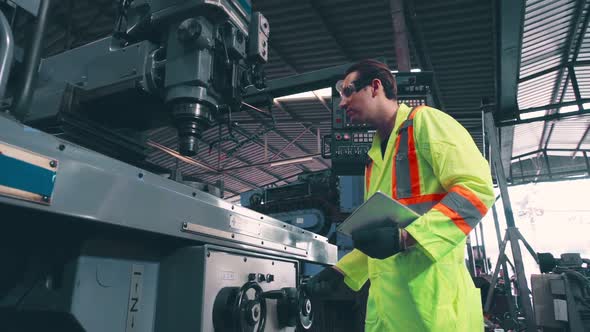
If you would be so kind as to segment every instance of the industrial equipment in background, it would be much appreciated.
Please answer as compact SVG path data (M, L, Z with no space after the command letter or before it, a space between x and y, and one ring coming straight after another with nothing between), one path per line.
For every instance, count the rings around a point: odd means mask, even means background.
M193 155L198 151L197 140L204 129L229 121L232 113L240 110L246 88L257 90L265 86L261 66L268 57L269 24L261 13L252 13L250 1L121 0L114 35L45 59L40 59L42 37L45 30L51 1L15 1L1 4L0 32L7 45L0 49L0 94L9 113L0 115L0 212L4 217L0 238L0 331L54 331L281 331L310 330L314 321L314 306L301 287L302 263L335 264L338 250L325 237L218 198L221 188L210 187L207 193L177 173L166 177L146 170L144 146L139 138L144 130L172 123L178 132L180 154ZM20 6L36 16L35 32L25 50L22 65L11 68L15 45L4 12ZM10 70L17 80L8 80Z
M590 259L583 259L579 253L570 253L562 254L558 260L551 253L538 253L539 265L542 274L532 274L531 279L532 296L537 326L546 331L581 332L590 330Z
M337 175L364 175L364 167L368 161L368 157L367 153L372 145L372 140L376 130L365 123L356 123L351 120L342 109L339 108L340 98L338 94L334 91L332 97L332 116L331 133L328 144L330 147L329 153L323 152L324 158L330 158L333 172ZM433 102L430 87L432 83L432 72L401 72L394 74L396 79L398 90L398 102L407 104L410 108L422 105L437 107Z
M332 222L344 220L345 216L340 210L339 183L338 178L329 170L299 175L297 180L287 185L251 191L241 194L241 205L299 227L325 236L329 232Z

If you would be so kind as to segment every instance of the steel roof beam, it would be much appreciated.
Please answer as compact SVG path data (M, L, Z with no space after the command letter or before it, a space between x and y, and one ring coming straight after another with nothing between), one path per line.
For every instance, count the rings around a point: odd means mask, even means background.
M557 113L528 119L500 121L497 125L499 127L512 126L520 124L535 122L567 118L573 117L581 115L590 114L590 109L587 110L564 113ZM561 105L566 104L565 102Z
M435 104L434 106L441 110L446 111L445 105L443 101L436 73L431 61L429 49L426 44L424 36L420 24L416 18L415 7L414 0L412 0L407 7L406 11L409 23L408 25L408 32L415 46L416 50L417 59L422 70L429 70L433 72L432 85L433 97Z
M355 57L348 56L353 52L347 47L342 43L342 40L339 36L334 30L330 28L330 25L328 25L321 9L318 5L319 0L311 0L310 5L318 16L322 24L330 36L334 41L344 56L349 60L353 60Z
M590 131L590 125L589 125L582 136L575 149L575 150L572 155L572 158L575 158L577 153L580 150L581 146L588 135Z
M394 35L395 36L394 43L397 64L396 69L399 71L409 72L411 68L410 59L410 54L405 18L403 0L390 0L389 4L393 27Z
M518 78L520 70L520 62L521 58L525 8L525 0L497 0L494 4L495 31L496 35L494 39L496 46L496 73L495 77L496 85L496 108L494 116L494 120L497 122L502 119L513 119L517 117L518 111L517 95L518 93ZM500 138L502 165L506 174L511 174L511 168L510 157L513 151L514 128L500 128Z
M521 0L498 0L497 17L498 30L497 45L499 53L497 59L498 63L496 80L498 93L496 106L498 105L495 116L495 121L511 118L515 118L518 113L517 97L518 81L518 74L520 70L520 62L523 32L525 5L525 1Z

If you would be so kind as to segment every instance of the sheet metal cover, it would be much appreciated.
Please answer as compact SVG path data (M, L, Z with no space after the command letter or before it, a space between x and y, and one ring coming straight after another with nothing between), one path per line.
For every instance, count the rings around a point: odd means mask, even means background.
M377 192L366 201L358 208L343 222L336 229L342 233L350 236L352 232L360 229L378 225L388 218L395 220L402 227L406 226L419 217L420 215L398 201L381 192Z

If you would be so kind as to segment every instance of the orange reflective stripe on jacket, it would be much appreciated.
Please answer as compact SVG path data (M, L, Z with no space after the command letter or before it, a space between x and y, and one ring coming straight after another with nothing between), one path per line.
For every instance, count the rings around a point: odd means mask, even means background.
M408 143L408 158L410 175L411 187L411 195L416 196L420 195L420 179L418 163L414 138L414 131L413 120L415 115L420 108L421 107L417 107L409 114L408 120L410 124L407 129Z
M415 144L413 123L415 115L423 106L420 106L413 109L410 113L408 117L400 127L393 156L392 167L392 196L396 199L401 199L420 195L420 180L418 160Z
M371 175L372 173L373 162L372 160L366 165L365 174L365 190L367 193L369 192Z
M421 195L421 185L418 159L415 142L413 121L416 114L422 107L419 106L412 110L398 131L398 136L392 162L392 197L399 200L403 204L422 214L429 210L444 198L445 193L438 193Z
M432 208L436 208L452 220L463 233L468 234L471 230L487 212L485 204L470 190L460 186L456 186L450 189L448 193L436 193L421 195L420 176L414 133L413 121L416 114L422 107L416 107L411 112L400 128L396 145L393 156L392 171L392 197L419 213L425 213Z

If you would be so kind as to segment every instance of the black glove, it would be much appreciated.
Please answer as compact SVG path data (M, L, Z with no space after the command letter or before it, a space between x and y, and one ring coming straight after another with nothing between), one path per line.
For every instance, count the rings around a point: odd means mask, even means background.
M401 250L400 245L400 239L399 228L395 222L391 222L391 224L378 227L363 229L353 232L352 237L354 247L370 257L377 259L383 259L391 256L397 253Z
M305 285L305 290L310 297L320 297L332 294L339 286L343 282L344 276L343 274L332 267L329 267L324 269L320 272L312 277Z

